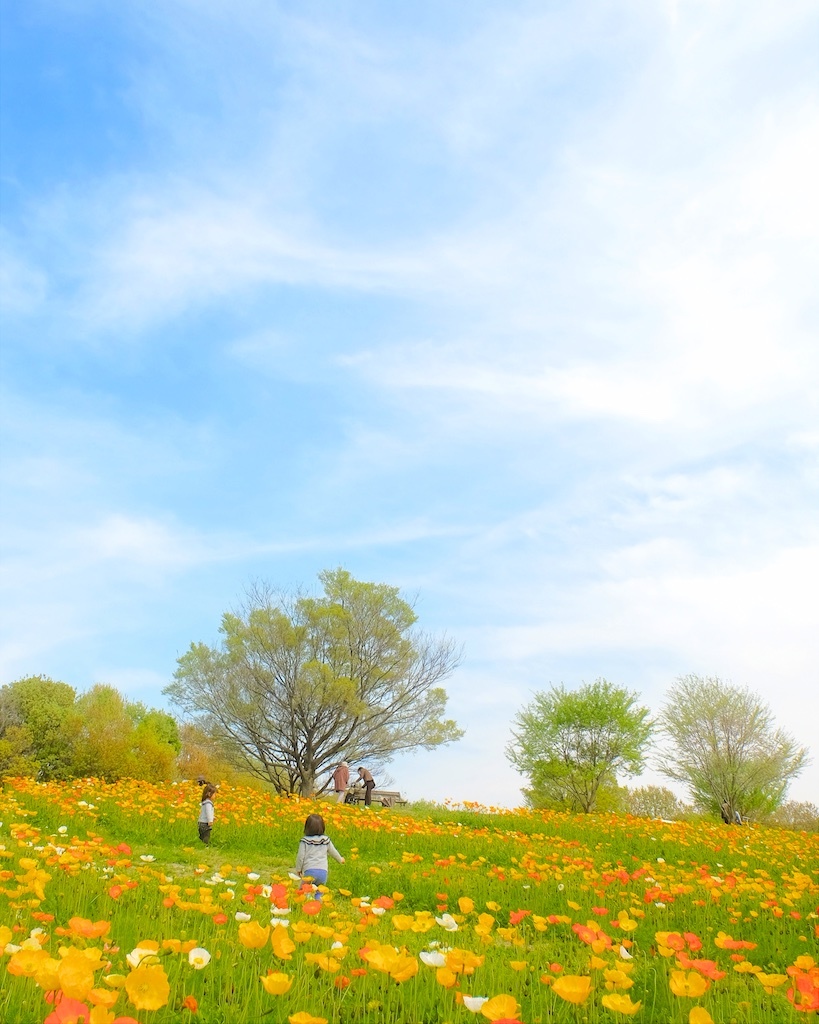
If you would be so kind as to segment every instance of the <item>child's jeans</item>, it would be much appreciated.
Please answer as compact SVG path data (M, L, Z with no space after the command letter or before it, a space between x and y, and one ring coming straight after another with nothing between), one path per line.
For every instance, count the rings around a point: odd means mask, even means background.
M312 868L307 871L304 874L305 879L310 880L317 886L326 885L329 870L325 869ZM316 891L314 898L321 901L321 893Z

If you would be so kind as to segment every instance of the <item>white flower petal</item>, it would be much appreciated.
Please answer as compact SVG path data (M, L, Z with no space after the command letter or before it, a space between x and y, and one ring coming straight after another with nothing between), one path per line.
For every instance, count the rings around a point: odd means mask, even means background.
M205 948L197 947L189 951L189 964L193 967L198 970L202 969L210 963L211 955Z
M462 998L464 1006L473 1013L476 1013L480 1011L482 1006L488 1001L488 997L481 997L464 995Z
M458 931L458 924L450 914L446 913L441 916L435 918L436 922L447 931Z

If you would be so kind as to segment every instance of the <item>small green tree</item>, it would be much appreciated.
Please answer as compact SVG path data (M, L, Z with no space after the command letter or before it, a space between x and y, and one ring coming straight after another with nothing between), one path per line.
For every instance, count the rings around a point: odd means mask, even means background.
M72 751L65 734L65 723L74 705L76 691L69 685L41 675L22 678L0 688L0 739L8 743L9 756L18 758L14 763L18 769L24 769L42 779L66 779L72 776Z
M767 816L783 803L789 782L800 773L808 762L807 750L798 746L793 738L776 727L768 705L749 690L729 685L718 678L687 675L678 679L669 693L658 720L664 740L663 748L656 760L658 771L688 787L696 805L716 816L724 803L732 821L736 812L743 816Z
M644 749L650 738L652 726L647 708L637 706L638 695L601 678L572 692L561 685L536 694L533 701L517 714L506 754L512 765L529 779L530 787L526 793L530 802L547 803L587 813L595 809L601 787L616 785L617 775L637 775L644 766Z
M77 698L75 709L65 727L73 749L73 764L76 774L99 777L111 781L126 777L156 782L171 778L175 771L176 758L181 748L176 721L166 712L147 708L139 702L131 703L111 685L97 684Z

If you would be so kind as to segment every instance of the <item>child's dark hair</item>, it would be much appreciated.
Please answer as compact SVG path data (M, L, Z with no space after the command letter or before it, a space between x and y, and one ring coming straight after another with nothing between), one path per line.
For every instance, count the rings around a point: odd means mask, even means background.
M304 833L307 836L316 836L323 835L325 831L325 823L321 815L313 813L308 816L305 822Z
M207 784L204 788L202 794L201 800L204 801L213 797L216 792L216 786L211 784Z

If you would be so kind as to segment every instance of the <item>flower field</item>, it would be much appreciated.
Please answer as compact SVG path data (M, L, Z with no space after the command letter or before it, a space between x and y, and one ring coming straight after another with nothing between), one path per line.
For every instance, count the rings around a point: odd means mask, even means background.
M133 1024L259 1022L299 1024L542 1022L782 1022L812 1019L819 1009L819 836L771 829L654 821L625 817L446 807L404 812L274 797L225 784L218 790L213 845L204 848L196 837L199 790L191 783L157 786L131 782L108 785L92 780L47 785L7 779L0 795L0 1020L8 1024ZM318 810L346 864L331 862L328 887L318 891L291 873L305 817Z

